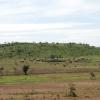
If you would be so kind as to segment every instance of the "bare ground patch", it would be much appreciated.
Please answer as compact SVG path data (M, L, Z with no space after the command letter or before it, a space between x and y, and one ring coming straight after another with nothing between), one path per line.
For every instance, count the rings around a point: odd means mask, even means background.
M75 84L76 92L78 96L79 97L65 97L66 94L69 88L69 84L72 82L61 83L42 83L34 84L36 83L31 84L27 84L15 85L0 85L0 100L100 100L100 81L94 80L90 81L73 82Z

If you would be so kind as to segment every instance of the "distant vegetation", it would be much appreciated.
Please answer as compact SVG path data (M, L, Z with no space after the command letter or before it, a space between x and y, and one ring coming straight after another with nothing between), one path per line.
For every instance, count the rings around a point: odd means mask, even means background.
M66 43L40 43L19 43L15 42L17 43L9 43L1 44L0 47L0 75L17 74L26 74L24 75L31 74L40 74L54 73L58 73L77 72L96 72L100 71L100 48L98 47L91 46L87 44Z
M68 43L43 43L39 42L41 43L19 43L15 42L17 43L13 43L1 44L0 47L0 59L5 58L24 58L24 59L28 58L32 58L37 59L44 58L48 59L46 58L65 58L74 57L89 56L94 56L92 55L100 56L100 49L99 47L89 46L88 44L84 44Z

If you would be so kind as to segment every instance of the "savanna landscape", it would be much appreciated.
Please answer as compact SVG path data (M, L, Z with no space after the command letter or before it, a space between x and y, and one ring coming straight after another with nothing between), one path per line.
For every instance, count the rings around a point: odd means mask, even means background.
M14 42L16 43L11 43L1 44L0 47L0 100L99 100L100 98L100 49L99 47L91 46L87 44L66 43L47 43L49 42L41 43L22 43Z
M100 0L0 0L0 100L100 100Z

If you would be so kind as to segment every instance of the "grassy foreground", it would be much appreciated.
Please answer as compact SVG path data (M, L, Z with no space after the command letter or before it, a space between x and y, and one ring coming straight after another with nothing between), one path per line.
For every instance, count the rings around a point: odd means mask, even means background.
M53 82L55 83L58 82L56 83L60 82L75 81L79 81L90 80L90 76L89 73L69 73L65 74L48 74L36 75L32 75L24 76L26 75L16 76L1 76L0 79L0 85L5 84L22 84L25 83L23 84L34 83L48 83ZM96 80L100 80L100 73L95 73L96 75Z

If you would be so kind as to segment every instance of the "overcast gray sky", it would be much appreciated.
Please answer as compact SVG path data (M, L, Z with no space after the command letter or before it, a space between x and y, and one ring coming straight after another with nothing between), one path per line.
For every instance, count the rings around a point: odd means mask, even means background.
M0 43L7 42L15 41L22 42L34 42L32 41L41 42L39 41L43 42L47 41L48 42L70 42L83 43L87 43L91 45L100 46L100 0L0 0Z

